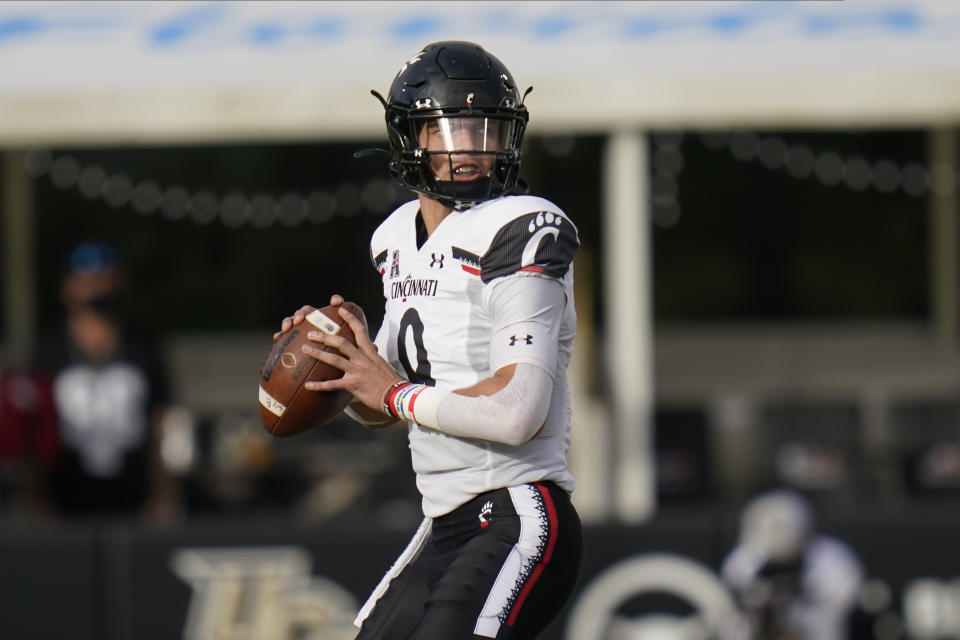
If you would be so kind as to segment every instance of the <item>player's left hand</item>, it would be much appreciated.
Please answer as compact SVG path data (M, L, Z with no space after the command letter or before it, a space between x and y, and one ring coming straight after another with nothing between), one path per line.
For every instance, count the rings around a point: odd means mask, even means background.
M400 379L396 372L387 361L378 354L377 347L372 342L364 322L341 306L338 310L341 316L353 331L356 341L356 346L341 336L331 335L319 330L309 331L307 336L310 341L336 349L339 354L309 344L302 347L302 353L345 371L340 379L323 381L307 382L304 386L307 390L317 391L346 390L368 407L383 413L383 397L387 389Z

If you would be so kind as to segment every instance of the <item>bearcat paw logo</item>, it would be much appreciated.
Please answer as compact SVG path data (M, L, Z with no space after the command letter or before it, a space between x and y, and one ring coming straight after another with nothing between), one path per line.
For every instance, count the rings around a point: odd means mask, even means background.
M552 236L555 242L559 236L559 227L563 218L550 212L538 212L527 228L531 235L524 247L521 257L521 270L539 270L535 267L536 257L542 241L548 235Z
M552 225L554 224L559 227L563 218L550 212L539 212L534 220L531 220L527 230L532 234L536 232L538 228L542 228L545 224ZM558 232L559 231L553 230L555 237Z
M486 501L482 507L481 511L478 517L480 525L483 529L489 526L489 522L492 517L493 505L492 501Z

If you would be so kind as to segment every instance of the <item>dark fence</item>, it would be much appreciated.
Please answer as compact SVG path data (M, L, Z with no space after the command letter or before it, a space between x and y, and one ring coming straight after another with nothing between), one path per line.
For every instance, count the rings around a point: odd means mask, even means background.
M0 529L0 637L11 640L70 637L74 640L168 639L185 637L186 629L218 624L225 637L242 627L259 640L256 627L269 621L276 638L349 638L349 620L406 543L410 533L369 521L342 520L314 525L298 524L279 517L197 523L164 530L123 523L75 524L53 528L6 526ZM882 579L892 588L894 609L900 611L903 591L915 579L929 577L944 585L960 573L960 515L953 506L921 511L851 514L822 521L823 530L849 542L872 577ZM664 514L643 527L592 526L585 529L585 554L579 589L567 611L543 636L547 640L562 640L571 613L584 589L617 563L640 554L669 553L690 560L714 572L736 540L736 517L707 509Z

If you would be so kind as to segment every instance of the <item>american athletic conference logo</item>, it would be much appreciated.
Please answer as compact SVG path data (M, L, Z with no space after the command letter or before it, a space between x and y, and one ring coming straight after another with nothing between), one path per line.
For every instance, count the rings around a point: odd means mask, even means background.
M389 278L392 279L398 278L400 273L399 258L399 250L394 250L392 254L390 273Z

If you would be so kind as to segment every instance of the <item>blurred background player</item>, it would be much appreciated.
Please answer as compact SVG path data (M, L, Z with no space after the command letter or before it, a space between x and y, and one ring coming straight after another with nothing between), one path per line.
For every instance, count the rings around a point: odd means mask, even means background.
M5 370L0 362L0 516L21 517L48 517L53 509L49 499L49 474L59 459L60 445L50 376L41 371L27 370Z
M849 638L864 576L860 562L851 548L840 540L817 532L814 517L806 500L794 491L782 489L760 494L748 503L741 515L739 543L726 558L721 571L723 580L735 595L750 624L752 638L767 640L841 640Z
M581 557L580 521L569 499L574 485L566 460L571 424L566 372L575 331L572 260L579 243L576 227L554 203L513 191L519 183L520 150L528 115L514 78L500 61L474 43L440 42L429 45L402 66L383 102L392 154L390 173L419 196L395 210L373 234L369 252L384 284L385 315L373 346L361 321L341 310L357 336L357 347L317 331L308 334L320 344L303 351L346 371L342 379L305 385L317 391L346 387L356 398L347 413L367 426L406 423L425 519L407 549L383 579L356 619L363 640L496 638L500 640L535 638L560 611L574 588ZM313 309L305 306L280 326L285 331L302 321ZM344 359L320 349L321 343L337 347Z
M163 520L173 514L176 495L172 477L165 472L157 454L159 419L168 397L164 368L153 344L133 336L124 325L121 305L126 282L118 264L116 248L106 243L83 243L72 249L61 284L61 298L66 315L62 329L42 346L40 365L52 375L63 455L52 477L53 502L67 516L142 516Z

